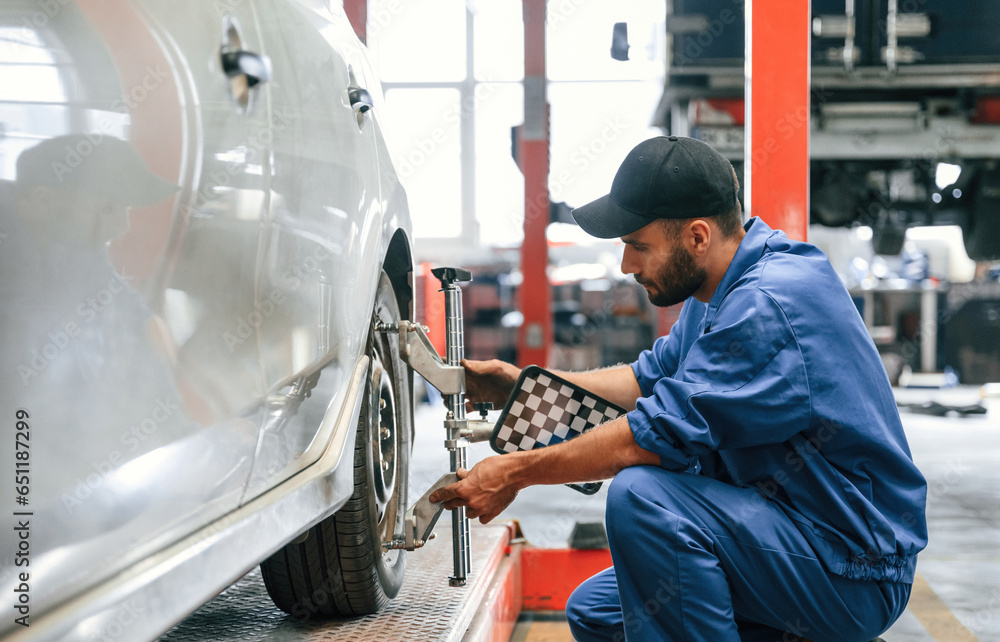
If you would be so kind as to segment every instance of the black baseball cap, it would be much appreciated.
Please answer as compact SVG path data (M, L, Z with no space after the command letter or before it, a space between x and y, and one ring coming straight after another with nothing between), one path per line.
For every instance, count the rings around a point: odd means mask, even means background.
M738 203L738 190L732 164L716 150L704 142L688 137L668 136L653 138L642 142L628 154L615 175L610 194L572 211L574 218L583 230L597 238L612 238L628 235L657 219L681 219L719 215L732 210Z

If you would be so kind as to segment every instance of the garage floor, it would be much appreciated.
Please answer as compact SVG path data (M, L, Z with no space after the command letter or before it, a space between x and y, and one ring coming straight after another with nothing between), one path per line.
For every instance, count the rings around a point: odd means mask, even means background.
M988 415L975 417L932 417L903 413L902 417L915 461L928 479L928 511L930 544L918 561L918 576L907 612L884 637L889 642L922 642L932 640L955 642L978 639L983 642L1000 642L1000 400L993 400ZM978 389L955 389L946 391L900 390L896 397L903 402L921 402L930 399L957 406L978 401Z

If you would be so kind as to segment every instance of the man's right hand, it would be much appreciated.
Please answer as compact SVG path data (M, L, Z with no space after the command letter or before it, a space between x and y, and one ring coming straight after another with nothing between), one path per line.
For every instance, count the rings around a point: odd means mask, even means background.
M481 361L467 360L463 359L461 363L464 367L466 372L466 397L469 403L478 402L491 402L497 410L503 407L512 391L521 370L512 364L497 360Z

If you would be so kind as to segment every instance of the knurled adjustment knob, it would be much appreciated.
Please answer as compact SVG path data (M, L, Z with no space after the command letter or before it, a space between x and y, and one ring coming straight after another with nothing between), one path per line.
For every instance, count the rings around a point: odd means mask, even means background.
M492 402L477 402L473 404L474 409L482 416L484 420L486 419L488 412L494 409Z

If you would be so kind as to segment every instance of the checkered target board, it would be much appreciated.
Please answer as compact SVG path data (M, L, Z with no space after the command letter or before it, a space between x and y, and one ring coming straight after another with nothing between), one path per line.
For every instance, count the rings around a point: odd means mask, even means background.
M626 412L622 408L537 366L529 366L523 370L490 438L492 449L501 454L544 447L562 442L580 435L598 425L616 418ZM587 494L595 493L601 486L600 481L584 484L568 484L573 488Z

